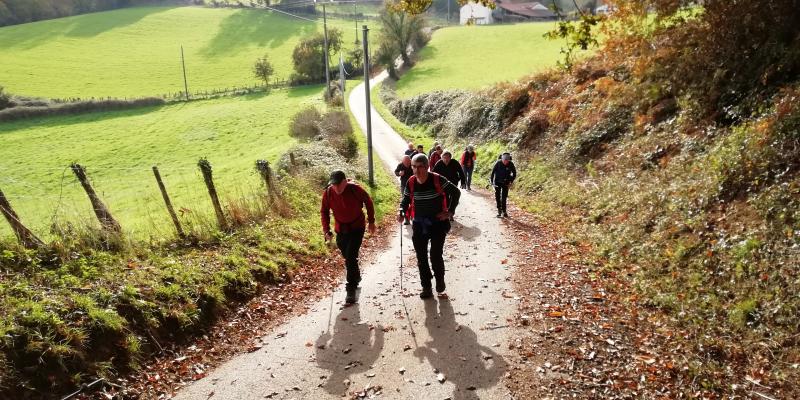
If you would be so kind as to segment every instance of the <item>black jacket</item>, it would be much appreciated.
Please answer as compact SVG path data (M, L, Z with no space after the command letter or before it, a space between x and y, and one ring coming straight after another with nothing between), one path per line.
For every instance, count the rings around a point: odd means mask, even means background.
M439 174L444 177L452 183L457 186L459 185L459 182L465 182L466 178L462 167L460 163L454 159L451 159L449 164L445 164L443 160L439 160L434 167L432 171Z
M410 166L406 167L402 162L399 163L394 172L396 176L400 177L401 192L406 186L406 183L409 177L413 175L413 171ZM401 171L405 171L404 175L401 176L400 173Z
M502 160L498 160L495 164L492 170L491 174L490 181L493 186L506 186L512 183L515 179L517 175L517 172L513 162L509 161L508 165L503 164Z

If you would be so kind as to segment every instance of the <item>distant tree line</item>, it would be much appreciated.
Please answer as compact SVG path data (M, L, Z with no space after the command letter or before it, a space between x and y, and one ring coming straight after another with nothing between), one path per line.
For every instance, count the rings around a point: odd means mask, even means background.
M11 25L88 13L141 5L178 3L183 4L191 3L204 4L203 0L0 0L0 26Z

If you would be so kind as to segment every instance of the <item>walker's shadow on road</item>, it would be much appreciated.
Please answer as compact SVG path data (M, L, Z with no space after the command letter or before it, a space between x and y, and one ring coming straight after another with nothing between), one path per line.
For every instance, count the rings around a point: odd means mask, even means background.
M323 387L328 393L340 396L345 394L349 387L343 382L352 375L361 374L368 370L378 358L384 346L384 332L382 326L377 326L372 331L367 324L360 323L359 304L343 308L335 320L332 332L325 332L316 340L316 360L319 367L329 371Z
M478 343L476 333L467 326L459 326L455 320L455 313L450 300L427 300L425 304L426 317L425 324L432 339L415 350L414 354L421 359L427 359L429 364L444 374L447 380L456 384L452 399L457 400L466 400L479 399L475 390L495 386L507 369L507 365L501 356L489 348Z
M481 235L481 229L477 227L473 226L467 226L459 223L460 227L454 230L454 235L462 238L467 241L473 241Z

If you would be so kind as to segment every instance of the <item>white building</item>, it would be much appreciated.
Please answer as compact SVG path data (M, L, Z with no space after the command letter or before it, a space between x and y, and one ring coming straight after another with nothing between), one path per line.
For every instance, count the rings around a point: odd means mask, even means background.
M477 25L490 24L494 22L491 9L480 4L469 2L460 8L460 24L464 25L472 23Z

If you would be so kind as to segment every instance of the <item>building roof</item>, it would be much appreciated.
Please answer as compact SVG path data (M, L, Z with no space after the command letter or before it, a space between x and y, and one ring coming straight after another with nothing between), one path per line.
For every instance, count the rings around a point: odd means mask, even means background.
M533 18L551 18L556 16L550 9L538 2L513 3L503 2L497 2L497 6L511 13Z

